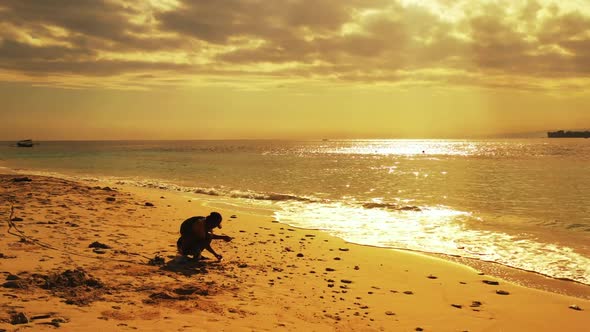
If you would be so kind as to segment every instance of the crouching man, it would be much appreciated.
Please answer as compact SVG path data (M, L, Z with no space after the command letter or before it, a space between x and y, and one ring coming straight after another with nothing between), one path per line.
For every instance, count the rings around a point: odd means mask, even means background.
M195 260L199 260L204 249L208 250L219 262L222 258L222 255L216 253L211 246L211 241L215 239L221 239L227 242L232 241L231 237L223 235L217 235L213 234L213 229L218 228L222 228L221 224L222 216L216 212L211 212L209 216L205 217L199 216L192 217L186 220L181 224L180 231L181 235L177 242L178 252L185 258L191 254Z

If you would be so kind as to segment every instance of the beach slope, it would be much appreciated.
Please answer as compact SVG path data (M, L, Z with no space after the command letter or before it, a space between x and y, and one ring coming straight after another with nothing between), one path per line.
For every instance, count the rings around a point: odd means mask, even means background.
M199 262L180 262L175 258L179 224L190 216L207 214L212 210L199 202L164 190L121 187L111 183L84 183L49 177L0 174L0 215L3 228L0 234L0 328L9 331L29 327L36 331L60 329L70 331L86 330L195 331L268 331L281 330L328 331L582 331L590 325L590 301L515 285L483 274L471 268L440 259L407 252L354 245L317 231L296 229L267 218L238 214L234 211L219 210L224 217L222 233L234 237L232 242L217 241L212 246L225 257L221 263L212 258Z

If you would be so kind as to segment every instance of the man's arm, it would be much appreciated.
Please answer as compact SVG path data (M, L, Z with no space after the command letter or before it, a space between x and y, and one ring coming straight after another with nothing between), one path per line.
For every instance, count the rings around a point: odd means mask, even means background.
M211 246L209 242L205 248L205 249L215 256L216 259L221 260L223 257L215 252Z

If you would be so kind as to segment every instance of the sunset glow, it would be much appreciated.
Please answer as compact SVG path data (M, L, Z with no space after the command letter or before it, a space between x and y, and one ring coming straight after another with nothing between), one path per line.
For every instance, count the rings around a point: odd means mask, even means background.
M10 0L0 3L0 121L2 128L0 139L14 139L25 136L40 139L191 139L214 138L430 138L503 136L509 134L535 135L546 130L589 128L590 14L586 1L510 1L378 0L264 1L260 0L206 1L32 1Z

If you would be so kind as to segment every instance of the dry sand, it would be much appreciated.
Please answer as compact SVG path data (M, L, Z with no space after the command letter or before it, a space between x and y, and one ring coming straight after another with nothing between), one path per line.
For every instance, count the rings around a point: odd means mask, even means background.
M437 258L407 252L354 245L316 231L296 229L264 218L245 214L230 218L236 211L218 210L224 215L223 229L216 232L234 237L232 242L215 241L213 247L225 257L221 263L211 259L201 262L177 263L175 246L180 222L191 216L208 214L211 210L195 200L190 202L180 195L155 189L115 188L113 184L79 183L50 177L28 176L32 181L12 182L17 175L0 175L0 216L4 228L0 236L0 291L0 330L123 331L127 330L154 331L254 331L277 330L328 331L585 331L590 325L590 301L520 286L480 273L475 269ZM163 257L164 265L147 264L157 255ZM8 222L12 204L14 208L15 228ZM96 241L110 248L89 248ZM588 295L588 287L582 287L580 291ZM576 305L583 310L570 309L569 305Z

